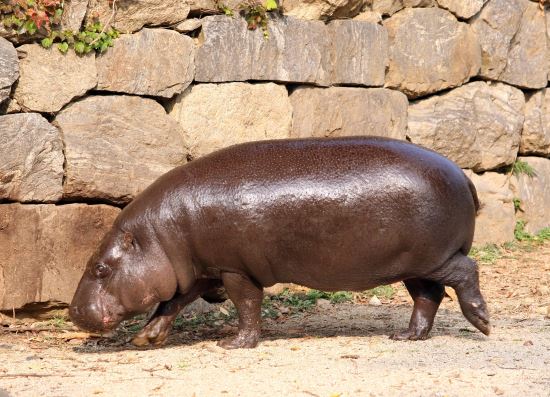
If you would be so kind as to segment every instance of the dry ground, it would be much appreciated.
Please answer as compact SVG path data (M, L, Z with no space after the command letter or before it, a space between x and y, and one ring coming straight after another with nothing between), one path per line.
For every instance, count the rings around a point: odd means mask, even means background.
M185 323L170 338L167 346L155 349L137 349L125 342L130 336L123 332L114 340L87 338L73 330L13 333L13 327L44 327L40 324L16 323L8 333L6 327L0 327L0 395L21 396L245 396L410 396L550 396L550 245L549 241L534 248L524 245L508 251L494 263L481 265L482 288L491 310L494 330L489 338L474 330L461 314L456 301L446 298L439 312L429 340L420 342L398 342L387 339L390 333L407 325L411 310L410 301L403 287L396 284L397 292L390 298L382 298L382 306L355 303L321 304L309 310L293 314L293 309L275 319L264 319L262 344L254 350L226 351L216 346L216 340L236 331L231 321L222 324L218 321L191 325Z

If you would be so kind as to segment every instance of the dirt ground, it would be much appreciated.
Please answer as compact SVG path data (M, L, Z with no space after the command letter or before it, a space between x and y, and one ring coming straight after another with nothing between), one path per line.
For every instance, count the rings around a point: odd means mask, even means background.
M407 326L411 310L411 301L403 287L395 284L393 297L382 297L380 306L357 302L332 304L324 300L311 309L296 313L291 309L278 317L264 319L262 340L258 348L250 350L226 351L216 346L216 340L235 332L234 321L224 322L217 321L191 326L184 325L170 337L167 346L141 350L126 343L132 335L122 332L114 339L89 338L71 328L70 324L61 324L60 331L22 331L36 325L23 322L0 328L0 396L187 396L191 397L232 396L302 396L337 397L360 396L550 396L550 245L549 241L536 247L522 246L501 252L495 262L481 265L482 289L491 310L493 331L489 338L474 330L461 314L457 302L450 297L445 299L439 311L429 341L399 342L388 339L389 333Z

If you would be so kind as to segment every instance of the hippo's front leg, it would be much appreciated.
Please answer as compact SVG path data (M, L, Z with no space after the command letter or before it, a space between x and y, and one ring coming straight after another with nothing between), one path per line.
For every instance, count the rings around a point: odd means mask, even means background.
M187 305L195 300L202 294L214 288L219 288L221 284L220 280L200 279L193 286L190 291L185 294L181 294L177 293L171 300L160 303L157 309L145 327L132 339L132 343L136 346L146 346L152 344L155 346L161 346L166 340L174 321L181 310Z
M256 346L259 340L260 334L261 312L261 305L263 297L263 288L245 275L224 272L222 275L222 281L229 297L235 305L239 316L239 327L238 334L234 337L224 339L218 342L218 345L226 349L245 348L252 348Z

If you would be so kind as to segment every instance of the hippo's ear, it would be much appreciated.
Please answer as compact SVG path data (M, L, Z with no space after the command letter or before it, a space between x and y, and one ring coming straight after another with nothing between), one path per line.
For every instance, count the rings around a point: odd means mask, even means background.
M125 232L124 233L122 243L122 248L127 251L133 248L134 248L134 237L132 233L127 231Z

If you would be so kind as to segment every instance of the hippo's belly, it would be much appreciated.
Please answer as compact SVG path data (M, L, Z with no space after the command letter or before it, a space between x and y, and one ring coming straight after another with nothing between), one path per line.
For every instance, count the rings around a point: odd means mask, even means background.
M404 171L398 175L385 173L340 174L337 178L319 180L303 178L285 181L245 184L234 194L216 200L203 208L201 217L199 257L205 266L227 271L244 272L265 286L280 282L291 282L322 290L361 290L383 284L431 273L458 250L473 231L473 213L468 217L461 216L471 207L471 198L462 196L470 193L461 186L445 184L436 189L422 177Z

